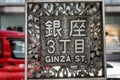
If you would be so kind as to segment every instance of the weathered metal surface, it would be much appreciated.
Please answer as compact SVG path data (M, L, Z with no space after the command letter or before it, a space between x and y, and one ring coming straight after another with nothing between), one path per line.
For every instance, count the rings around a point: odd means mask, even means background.
M28 76L28 79L48 79L79 78L94 78L100 78L105 78L105 73L104 52L104 39L103 18L103 10L102 5L103 5L102 1L90 2L80 1L74 2L76 1L50 2L41 2L37 1L39 2L27 2L27 36L28 40L27 47L27 52L28 74L31 74L31 76ZM59 55L64 57L64 61L60 59ZM76 57L74 56L79 55ZM47 58L45 57L48 56ZM58 56L56 57L53 56Z
M88 18L83 16L66 16L61 16L56 17L41 17L40 20L41 26L40 24L41 30L41 37L40 42L43 43L39 46L41 46L41 56L42 54L41 61L41 65L54 65L58 66L58 62L59 64L59 66L73 65L79 65L83 64L88 63L89 59L90 49L88 45L90 45L90 36L89 38L90 30L89 32L90 28L88 27L89 25ZM59 24L58 26L54 26L54 21L59 22ZM49 45L48 43L49 41ZM53 48L52 46L53 44Z

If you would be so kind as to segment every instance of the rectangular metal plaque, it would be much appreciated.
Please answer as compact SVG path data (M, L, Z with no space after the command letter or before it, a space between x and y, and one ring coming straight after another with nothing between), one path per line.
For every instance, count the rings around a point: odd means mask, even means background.
M40 41L42 44L40 45L41 49L41 56L42 54L41 61L41 65L54 65L58 66L58 64L62 66L67 65L77 65L89 63L88 62L90 58L89 57L90 53L90 49L88 45L90 45L90 31L88 19L90 19L86 16L58 16L60 17L54 16L56 17L40 17L40 24L41 31L40 29L41 34L41 38Z
M79 79L83 78L84 79L89 78L94 80L94 79L98 78L99 80L101 79L105 79L105 66L104 45L104 30L103 3L101 0L93 1L85 1L73 0L67 1L59 0L43 1L45 0L40 1L36 0L32 1L33 0L28 0L26 3L26 30L27 28L26 36L27 60L26 62L28 67L27 68L27 79L67 79L65 78L72 79Z

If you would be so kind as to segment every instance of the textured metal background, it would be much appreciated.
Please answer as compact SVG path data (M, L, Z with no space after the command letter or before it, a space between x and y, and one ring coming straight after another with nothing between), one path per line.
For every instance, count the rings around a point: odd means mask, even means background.
M55 17L57 16L53 17L53 16L51 17L42 17L41 16L40 21L41 26L40 24L41 31L40 29L41 40L40 38L41 46L40 44L41 48L41 63L42 61L41 65L51 65L55 66L56 64L56 66L60 65L58 66L62 65L60 66L64 65L62 66L67 65L78 65L76 64L81 65L82 63L82 61L78 62L75 62L74 57L77 55L82 56L80 55L84 55L86 57L84 62L83 63L84 65L86 61L86 64L90 59L90 47L89 49L90 43L90 33L89 29L90 31L89 22L89 18L85 16L61 16ZM84 32L87 35L85 36L70 36L71 29L70 25L71 27L70 23L71 25L71 20L78 20L76 21L82 20L86 20L85 24L86 28ZM45 23L50 20L50 21L59 20L60 20L60 24L61 22L60 26L62 26L59 28L63 29L61 31L61 36L62 34L61 38L58 34L55 38L53 35L52 35L48 37L44 36L46 35L46 28ZM60 55L65 56L70 56L71 60L72 61L67 63L65 62L61 62L57 63L57 62L52 63L52 61L48 63L46 63L45 58L47 56L62 56ZM84 47L85 49L83 53L75 53L75 40L77 40L78 39L84 39ZM47 45L47 42L50 40L54 40L55 44L55 49L56 49L54 53L52 54L48 53L47 50L48 48L49 50L49 45ZM71 41L67 42L66 51L67 49L66 53L62 53L64 45L63 47L63 43L59 42L59 40L69 40ZM66 58L63 59L66 60ZM79 26L81 25L80 23Z
M72 1L70 2L29 2L27 4L27 43L27 59L28 67L27 72L31 74L31 76L28 76L28 79L45 79L49 78L54 79L54 78L58 79L65 78L98 78L105 77L105 72L104 53L104 43L103 18L103 10L102 6L103 4L101 1L97 2L79 2L81 1L73 2ZM61 16L83 16L89 16L89 33L90 31L89 38L89 45L88 45L90 49L89 58L89 62L86 64L79 65L73 66L65 65L63 66L57 65L57 69L55 66L41 66L41 58L43 58L41 55L41 49L40 47L42 43L41 42L41 28L40 19L43 17L58 17ZM100 73L102 74L99 74ZM63 76L60 76L61 75Z

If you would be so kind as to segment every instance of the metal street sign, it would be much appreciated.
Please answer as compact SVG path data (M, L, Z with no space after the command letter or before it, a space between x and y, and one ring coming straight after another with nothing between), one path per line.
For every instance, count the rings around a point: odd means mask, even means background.
M94 1L90 1L68 0L70 1L59 0L43 1L45 0L37 1L39 0L32 1L34 0L28 0L26 3L26 26L27 30L26 34L27 62L27 78L30 79L82 79L105 79L105 74L104 43L104 31L103 2L100 0Z
M56 17L40 17L41 31L40 29L41 34L41 38L40 41L42 44L40 45L41 49L41 56L42 54L41 61L41 65L54 65L58 66L58 64L62 66L67 65L77 65L84 64L88 63L89 59L90 49L88 45L90 44L90 36L89 38L90 30L89 32L90 28L87 26L89 26L88 17L86 16L63 16L59 17L55 16Z

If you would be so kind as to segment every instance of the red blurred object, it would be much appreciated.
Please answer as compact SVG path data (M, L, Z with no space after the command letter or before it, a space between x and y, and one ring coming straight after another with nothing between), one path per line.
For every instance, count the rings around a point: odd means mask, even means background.
M12 31L6 30L0 30L0 35L1 37L14 38L24 38L25 36L23 32Z
M24 42L24 35L25 37L24 33L13 31L8 31L0 30L0 80L24 80L24 58L17 58L13 57L11 44L9 39L14 39L21 40L21 38Z

